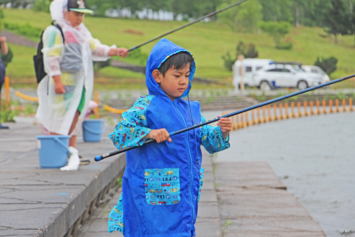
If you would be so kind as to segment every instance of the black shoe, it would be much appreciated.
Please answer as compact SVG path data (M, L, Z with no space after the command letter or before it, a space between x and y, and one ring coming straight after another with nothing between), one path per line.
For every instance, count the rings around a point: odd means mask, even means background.
M9 127L7 126L5 126L0 123L0 129L9 129Z

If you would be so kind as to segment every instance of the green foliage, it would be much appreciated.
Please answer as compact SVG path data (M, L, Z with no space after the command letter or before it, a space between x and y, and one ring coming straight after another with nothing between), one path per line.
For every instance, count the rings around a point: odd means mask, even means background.
M223 12L218 15L218 19L223 23L229 26L233 31L244 32L256 32L258 27L259 22L262 16L261 14L262 6L259 2L259 0L254 0L242 4L238 6ZM237 1L231 1L227 3L223 3L218 6L218 10L226 7Z
M321 9L323 9L322 20L322 25L324 26L324 30L326 33L334 35L336 45L338 42L337 37L339 34L344 35L348 33L350 29L349 30L350 23L349 25L350 19L350 12L343 2L343 0L331 0L330 4L324 5L326 6Z
M237 58L232 58L230 54L230 52L227 52L226 54L222 56L222 59L224 63L224 66L227 70L232 71L234 63L235 63L236 59Z
M16 110L11 109L11 100L9 103L5 103L5 101L0 101L1 105L0 118L0 122L14 122L14 117L18 115L20 113Z
M324 58L317 57L317 59L314 65L320 67L325 72L329 75L336 71L337 69L337 62L338 62L337 58L334 57Z
M12 61L13 57L13 53L10 47L8 47L8 53L5 55L1 55L2 62L5 67L6 68L8 64Z
M274 22L281 21L291 22L293 21L292 4L292 0L271 0L273 1L267 0L259 0L262 6L262 13L263 21L276 21Z
M256 51L256 46L254 44L250 44L247 46L241 41L240 41L237 46L236 51L236 58L238 55L242 55L246 58L257 58L259 54L257 50Z
M126 60L133 60L139 64L140 65L145 65L147 61L148 57L148 55L147 54L142 52L141 49L142 48L137 48L139 49L136 49L132 51L128 54L126 58L128 59Z
M273 38L275 45L276 48L281 47L282 47L281 42L282 39L289 33L290 33L291 27L290 23L286 22L261 22L260 27L265 33L269 34Z
M258 56L258 52L254 44L249 44L247 47L241 40L236 47L236 52L234 57L232 57L229 51L224 55L222 57L223 63L224 61L224 66L228 71L232 71L233 67L234 64L237 59L238 55L244 55L245 58L257 58Z
M46 12L50 12L49 8L51 3L51 1L49 0L35 0L33 7L33 10L37 11Z
M39 28L35 27L34 27L28 23L24 24L19 24L11 22L4 21L3 24L5 29L9 30L24 36L39 38L41 35L43 30Z

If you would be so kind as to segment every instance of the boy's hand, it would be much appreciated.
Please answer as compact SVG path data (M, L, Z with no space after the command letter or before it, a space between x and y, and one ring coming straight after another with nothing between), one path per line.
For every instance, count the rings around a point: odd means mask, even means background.
M151 130L151 131L145 138L153 139L156 140L157 143L160 143L166 141L172 142L172 139L171 139L169 134L166 129L153 129L155 130Z
M55 76L53 76L54 84L55 93L60 94L66 93L65 92L65 87L61 80L59 75Z
M221 127L221 129L224 139L226 139L230 131L231 133L232 129L232 122L231 118L220 118L220 119L217 124L217 125ZM218 117L220 117L219 115Z

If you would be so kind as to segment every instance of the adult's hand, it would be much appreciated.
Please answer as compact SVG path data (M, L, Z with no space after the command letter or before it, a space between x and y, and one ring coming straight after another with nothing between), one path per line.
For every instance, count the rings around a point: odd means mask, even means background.
M0 42L3 43L7 41L7 38L5 36L1 36L3 37L0 37Z
M59 75L55 76L53 76L54 84L55 93L60 94L66 93L65 92L65 87L61 80Z
M120 56L124 58L129 54L128 49L124 48L111 48L108 54L108 56Z

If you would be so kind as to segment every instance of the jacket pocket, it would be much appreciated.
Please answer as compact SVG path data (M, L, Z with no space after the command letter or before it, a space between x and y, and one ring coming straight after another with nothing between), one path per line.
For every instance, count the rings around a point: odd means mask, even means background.
M201 194L201 190L203 185L204 179L204 168L201 168L200 171L200 176L199 191L197 201L198 202L199 202Z
M180 187L179 168L165 168L163 169L145 169L145 186L146 200L147 204L152 205L172 205L180 203Z

